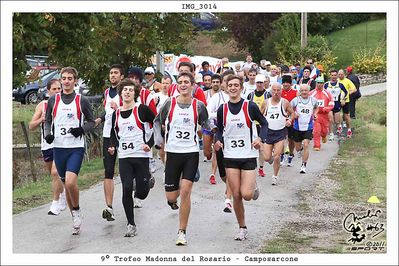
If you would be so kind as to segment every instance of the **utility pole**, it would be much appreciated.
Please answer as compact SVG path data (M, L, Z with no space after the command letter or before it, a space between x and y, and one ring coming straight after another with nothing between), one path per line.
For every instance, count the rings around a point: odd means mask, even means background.
M305 12L301 13L301 48L303 48L307 46L307 13L303 13Z
M165 72L164 57L164 52L162 51L156 51L156 71L161 73L163 76ZM163 18L164 14L162 13L160 13L160 18L163 22ZM159 34L161 34L160 32Z

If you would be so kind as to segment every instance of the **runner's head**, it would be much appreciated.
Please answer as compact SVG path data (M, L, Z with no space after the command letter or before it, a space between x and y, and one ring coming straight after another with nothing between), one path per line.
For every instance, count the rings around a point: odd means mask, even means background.
M265 83L266 77L262 74L258 74L258 76L257 74L255 78L256 90L259 91L264 91L265 89Z
M167 92L172 82L171 78L169 76L165 75L162 79L161 81L162 89L165 92Z
M137 102L137 98L139 97L141 88L139 84L136 83L136 82L129 78L124 78L118 85L118 93L122 98L123 102L127 103L131 103L132 101Z
M303 69L303 78L305 79L309 78L311 72L311 68L309 66L305 66Z
M217 91L221 90L220 89L222 80L220 75L216 74L214 74L211 79L211 86L212 90Z
M109 73L109 79L112 87L113 87L117 86L120 81L124 78L124 69L122 65L118 64L115 64L111 66Z
M292 80L291 76L289 75L283 75L282 78L282 85L284 90L289 90L291 88Z
M179 91L181 96L186 96L184 97L190 96L193 88L194 83L195 85L195 80L193 75L191 73L187 72L184 72L180 73L177 80L178 88Z
M342 69L341 68L338 72L338 76L339 80L343 80L345 77L345 71Z
M61 91L61 83L59 79L51 79L47 84L47 89L49 97L50 97Z
M319 90L323 90L324 86L324 78L320 76L318 77L317 77L315 81L316 83L316 88Z
M273 82L271 86L272 99L273 98L275 100L280 100L281 96L281 92L282 86L281 84L277 82Z
M333 69L331 70L330 71L330 78L331 82L334 82L334 84L337 80L338 74L337 70Z
M236 75L230 75L226 77L227 90L230 97L230 100L237 100L241 98L241 94L243 87L243 81L241 77Z
M234 71L232 70L228 70L224 72L223 72L221 76L222 81L221 84L221 89L227 93L227 77L230 75L234 75Z
M77 70L73 67L64 67L66 68L62 68L60 72L62 88L64 92L71 93L73 90L78 79L78 74Z
M307 99L309 95L310 87L308 84L301 84L300 87L300 95L303 99Z

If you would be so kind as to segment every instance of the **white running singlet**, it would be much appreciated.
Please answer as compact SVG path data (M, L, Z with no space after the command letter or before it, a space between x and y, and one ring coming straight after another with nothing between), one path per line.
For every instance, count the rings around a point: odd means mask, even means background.
M253 140L257 138L257 134L256 125L250 118L249 113L249 101L244 100L242 107L239 113L235 115L231 113L228 107L228 103L223 104L223 118L224 130L223 134L224 142L224 148L223 150L224 158L258 158L258 152L252 145Z
M81 102L80 104L81 94L76 94L74 100L70 104L66 104L62 101L60 92L55 95L55 102L53 110L53 114L54 142L54 147L61 148L73 148L84 147L84 143L85 139L84 136L79 137L75 138L69 131L72 127L73 128L81 127L84 116L81 110Z
M267 104L267 108L265 114L266 119L268 122L268 128L274 130L280 130L284 128L285 128L285 126L287 115L283 109L283 102L281 98L279 102L277 105L272 105L272 101L271 103L272 98L269 98Z
M117 95L113 98L112 99L109 95L109 87L105 92L104 108L106 113L105 114L105 119L103 129L103 137L108 138L110 138L112 126L112 115L114 111L115 110L111 108L111 102L113 101L117 104L118 108L121 106L121 103L119 94L115 94Z
M145 143L144 140L144 123L140 119L138 115L138 106L136 105L133 109L131 115L127 118L123 118L120 114L121 111L119 107L116 111L116 118L115 123L116 135L118 139L119 143L118 150L118 158L148 158L152 157L151 149L149 152L145 152L142 148Z
M166 128L165 131L165 151L170 152L178 153L182 153L199 152L199 144L197 140L197 124L198 122L197 99L192 99L191 107L183 109L179 107L176 97L172 97L170 109L165 123Z
M317 101L313 97L309 97L306 99L304 99L300 96L296 96L298 97L294 98L292 102L291 102L295 112L299 115L299 117L295 119L293 124L293 128L300 131L305 131L312 130L313 128L313 119L314 107L317 106Z
M339 85L339 84L338 80L335 85L332 85L331 82L328 82L327 86L327 90L333 95L334 99L335 102L340 101L341 89Z

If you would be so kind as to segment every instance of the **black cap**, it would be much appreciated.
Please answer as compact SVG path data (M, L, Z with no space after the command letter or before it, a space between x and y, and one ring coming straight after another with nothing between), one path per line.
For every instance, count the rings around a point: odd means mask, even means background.
M133 76L137 78L142 82L144 77L142 69L138 67L132 67L128 69L128 77L132 77Z
M283 75L282 78L282 83L290 83L291 85L292 81L292 77L289 75Z

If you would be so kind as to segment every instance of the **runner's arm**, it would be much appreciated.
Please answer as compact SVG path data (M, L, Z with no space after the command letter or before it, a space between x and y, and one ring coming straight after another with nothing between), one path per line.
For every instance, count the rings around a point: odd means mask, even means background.
M29 124L29 129L31 130L35 130L44 120L42 116L43 116L43 112L42 110L43 106L43 102L41 102L36 106L34 115L33 115L31 120Z
M46 136L51 134L51 128L53 120L52 114L55 101L55 95L54 95L49 98L47 107L46 112L44 128L44 134L45 138Z
M87 98L86 97L82 97L81 100L81 104L82 112L84 115L86 122L82 127L84 131L85 134L89 133L93 128L95 124L94 118L91 106Z
M154 141L156 146L160 147L163 142L164 131L163 127L165 126L165 122L170 109L171 103L171 98L168 98L163 105L160 110L160 111L156 117L155 117L153 125L154 131Z
M258 121L261 127L259 137L260 137L262 141L266 139L268 127L268 123L265 117L263 116L258 107L254 102L249 102L249 115L252 120Z
M139 117L142 122L146 122L153 126L155 115L149 107L141 104L138 109L138 113ZM148 141L144 142L151 148L154 144L154 132L152 132L151 136Z

